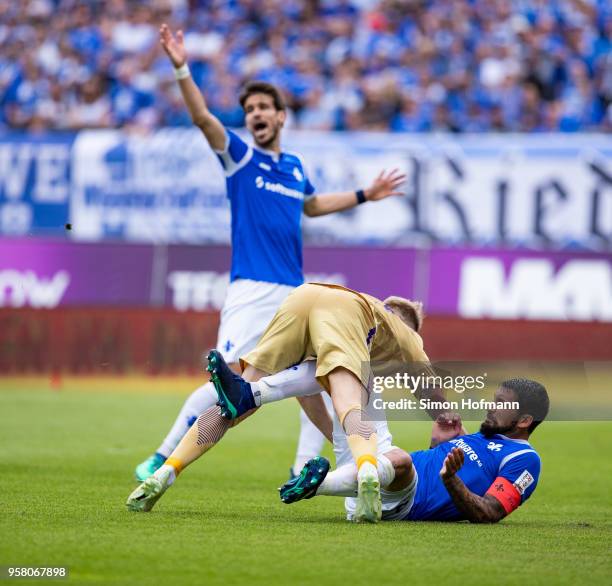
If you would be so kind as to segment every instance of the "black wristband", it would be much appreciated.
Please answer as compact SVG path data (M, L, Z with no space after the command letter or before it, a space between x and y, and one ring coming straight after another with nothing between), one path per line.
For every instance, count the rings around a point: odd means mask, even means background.
M361 189L360 189L356 191L357 205L359 205L366 202L367 200L365 195L365 191Z

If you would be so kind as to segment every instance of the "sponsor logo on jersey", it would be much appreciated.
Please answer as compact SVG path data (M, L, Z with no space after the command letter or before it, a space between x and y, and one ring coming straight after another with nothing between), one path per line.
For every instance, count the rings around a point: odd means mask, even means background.
M527 489L534 481L533 477L526 469L517 479L514 483L514 485L517 489L522 496Z
M303 199L304 195L302 191L290 188L283 185L279 183L274 183L267 181L265 181L263 177L257 176L255 180L255 184L258 189L265 189L269 191L290 197L298 199Z
M480 467L484 466L483 465L478 455L472 447L466 442L462 439L454 439L449 441L450 443L463 450L466 458L470 460L475 462Z
M501 451L502 447L502 444L500 444L493 442L489 442L487 446L487 449L497 452Z

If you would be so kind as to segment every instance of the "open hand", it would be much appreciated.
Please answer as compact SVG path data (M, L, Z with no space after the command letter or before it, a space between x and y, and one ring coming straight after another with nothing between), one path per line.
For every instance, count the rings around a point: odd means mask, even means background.
M442 480L446 480L452 477L460 470L464 463L465 454L461 448L453 447L446 457L439 474Z
M406 175L402 173L397 169L393 169L391 172L382 171L377 177L369 188L365 190L366 199L369 201L377 201L393 195L401 195L404 193L398 190L399 186L405 181Z
M160 43L170 59L174 67L178 68L185 64L187 59L187 56L184 44L183 30L178 30L175 37L167 24L165 22L160 28Z

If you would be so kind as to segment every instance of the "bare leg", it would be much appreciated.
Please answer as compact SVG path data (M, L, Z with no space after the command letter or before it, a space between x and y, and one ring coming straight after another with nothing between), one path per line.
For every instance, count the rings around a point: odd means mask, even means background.
M347 435L348 443L358 468L367 461L376 468L377 438L374 426L371 422L367 421L362 408L366 398L365 390L360 381L352 372L340 367L335 369L328 375L328 379L334 408L341 424Z
M220 441L229 428L238 424L257 410L255 409L250 410L234 421L229 421L222 417L219 407L213 406L202 413L161 467L157 470L129 495L126 505L129 510L136 512L149 512L157 502L174 482L181 471L200 457ZM249 369L247 375L254 378L263 375L260 371Z
M177 447L182 439L188 432L199 416L211 407L215 406L218 398L213 384L209 381L194 390L185 401L172 426L153 456L151 456L137 467L136 472L137 478L143 479L154 471ZM240 369L239 363L232 363L228 365L234 372L239 373ZM163 460L154 468L150 462L154 458Z
M374 425L366 418L362 407L365 391L359 379L351 372L344 368L340 367L331 372L328 376L328 380L333 403L341 425L346 433L348 444L357 466L358 495L356 512L354 518L355 522L377 522L381 519L382 509L380 491L380 481L377 468L377 436Z
M221 416L219 408L214 406L202 413L166 461L166 465L172 466L176 475L216 445L230 428L240 423L254 413L256 409L251 410L237 419L230 421ZM251 380L255 381L268 374L249 365L244 371L243 376L246 380ZM232 364L233 369L239 365Z

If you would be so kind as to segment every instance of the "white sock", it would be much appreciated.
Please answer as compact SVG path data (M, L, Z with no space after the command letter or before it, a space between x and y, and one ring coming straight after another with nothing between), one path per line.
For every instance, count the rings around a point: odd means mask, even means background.
M316 495L353 497L357 495L357 468L354 463L350 463L335 469L331 472L329 472L317 490Z
M377 467L370 462L366 461L361 464L358 470L357 477L358 483L361 477L366 475L378 477L378 472Z
M164 464L152 475L159 479L159 476L167 471L169 471L168 481L167 482L168 486L171 486L175 482L176 478L176 472L173 466Z
M325 437L313 423L302 409L300 412L300 432L296 454L293 469L294 474L298 474L307 461L319 455L323 448L325 441ZM333 407L331 397L323 391L322 396L331 418L333 418Z
M377 469L381 488L386 488L392 483L395 478L395 470L390 460L386 456L382 454L377 454Z
M291 397L306 396L315 394L321 392L322 389L317 382L315 377L316 369L316 361L310 360L284 370L278 373L262 378L258 381L250 384L255 398L255 402L257 406L264 404L279 401Z
M183 406L170 431L156 452L167 458L172 453L199 415L217 403L218 397L212 382L208 382L197 389L188 397Z
M327 476L317 490L316 495L353 497L357 495L357 480L358 474L356 465L353 462L340 467L327 474ZM395 478L395 471L392 464L386 456L382 455L377 455L377 469L381 488L387 487Z

